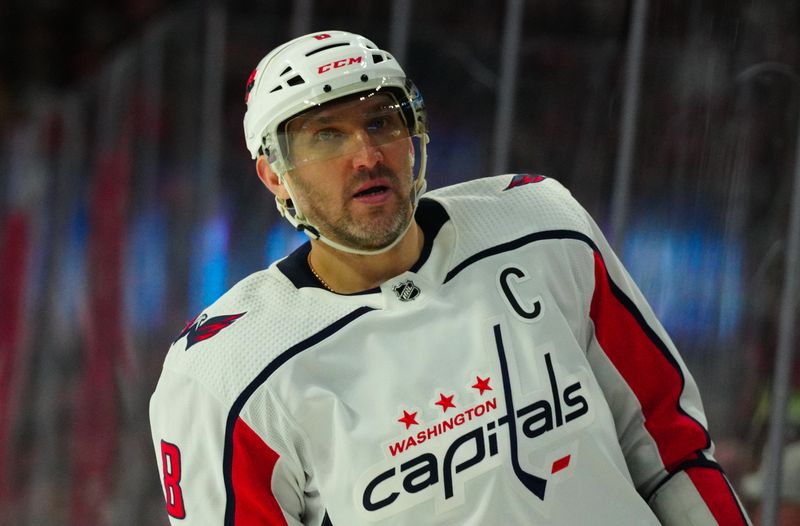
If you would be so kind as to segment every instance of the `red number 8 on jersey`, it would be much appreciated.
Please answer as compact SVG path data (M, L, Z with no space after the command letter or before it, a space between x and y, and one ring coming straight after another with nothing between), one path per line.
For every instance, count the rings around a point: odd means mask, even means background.
M181 461L179 448L175 445L162 440L161 447L162 466L166 505L168 514L173 517L178 519L182 519L186 516L182 492L179 483L181 479Z

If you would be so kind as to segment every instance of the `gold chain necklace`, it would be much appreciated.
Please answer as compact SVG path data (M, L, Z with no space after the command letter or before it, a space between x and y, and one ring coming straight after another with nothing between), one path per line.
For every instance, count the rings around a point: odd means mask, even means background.
M333 290L322 277L318 274L310 260L310 252L307 258L307 262L310 269L313 274L322 285L326 289L331 292L333 292Z

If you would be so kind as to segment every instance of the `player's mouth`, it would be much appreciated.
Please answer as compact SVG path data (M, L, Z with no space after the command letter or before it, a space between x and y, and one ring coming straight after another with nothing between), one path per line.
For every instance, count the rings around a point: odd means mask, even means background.
M391 196L391 188L387 180L383 179L379 179L370 181L360 186L352 196L355 200L364 204L374 205L384 203Z

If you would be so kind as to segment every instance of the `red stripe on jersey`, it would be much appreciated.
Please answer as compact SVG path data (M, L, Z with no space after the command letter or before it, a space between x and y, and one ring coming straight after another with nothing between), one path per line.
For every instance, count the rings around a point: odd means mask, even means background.
M680 408L679 401L683 388L684 380L680 369L664 345L646 324L633 304L627 305L623 294L616 295L601 256L595 251L595 289L590 310L590 316L594 323L597 340L611 362L631 389L638 400L645 419L644 426L655 442L664 466L670 472L697 451L708 447L708 437L704 428Z
M271 488L272 475L279 456L239 417L234 427L233 436L232 469L232 484L236 499L234 524L238 526L275 525L287 525L287 522Z
M708 507L719 525L733 525L746 524L739 505L732 492L722 472L715 469L700 467L690 467L686 472Z

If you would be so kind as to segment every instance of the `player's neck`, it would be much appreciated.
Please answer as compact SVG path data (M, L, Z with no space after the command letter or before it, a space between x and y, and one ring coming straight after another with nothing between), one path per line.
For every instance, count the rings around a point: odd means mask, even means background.
M308 258L315 274L322 280L324 285L335 292L345 294L354 293L378 287L384 282L408 270L419 258L424 242L424 234L415 220L400 242L387 252L375 255L361 255L346 253L335 249L319 241L312 241L312 248Z

